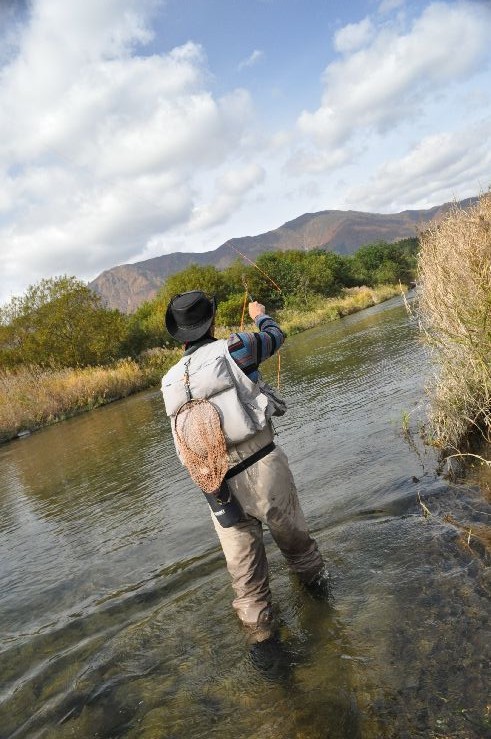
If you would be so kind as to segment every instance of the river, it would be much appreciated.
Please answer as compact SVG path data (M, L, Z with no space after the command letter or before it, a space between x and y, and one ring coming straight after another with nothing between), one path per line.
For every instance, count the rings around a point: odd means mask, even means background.
M278 442L288 454L306 516L334 578L334 606L311 600L288 573L280 554L267 538L273 592L283 639L295 662L288 681L268 681L250 664L241 628L231 608L232 591L204 499L178 464L159 391L144 392L0 447L0 737L88 737L322 739L326 737L489 737L489 564L485 551L469 543L452 521L464 519L479 527L488 521L491 508L476 485L451 483L437 475L434 451L404 439L402 417L409 412L413 426L424 413L424 386L430 371L416 328L398 299L290 338L282 352L282 390L289 403L289 413L277 422ZM274 359L264 373L274 378Z

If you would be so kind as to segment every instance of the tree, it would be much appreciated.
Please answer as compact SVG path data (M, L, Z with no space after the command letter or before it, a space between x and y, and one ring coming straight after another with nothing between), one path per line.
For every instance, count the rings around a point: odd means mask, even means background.
M251 271L255 271L254 267L247 264L242 260L238 259L223 270L222 273L228 297L241 294L243 298L245 290L244 279L248 285L250 279Z
M256 262L258 269L252 268L248 275L248 282L249 290L254 299L264 304L267 309L283 308L285 296L297 290L300 274L294 259L287 259L284 252L276 252L266 252L260 255ZM272 281L281 289L275 287Z
M219 301L227 297L228 292L223 273L218 270L213 266L203 266L193 264L169 277L153 299L142 304L128 319L128 337L124 345L128 354L136 355L145 349L160 346L165 343L176 343L167 331L165 325L165 315L168 304L175 295L194 290L201 290L208 295L215 295Z
M168 343L174 343L174 341L168 332L165 326L165 313L167 304L160 299L156 298L154 300L145 302L139 306L135 312L128 317L128 329L126 339L123 344L124 352L127 355L137 356L143 351L147 349L161 346Z
M360 284L374 285L386 282L407 282L412 279L416 264L417 239L405 239L400 242L391 243L381 242L366 245L360 248L352 258L352 267L355 280Z
M23 296L14 298L0 310L0 360L7 366L30 363L42 366L81 366L109 362L117 357L126 331L126 319L118 310L108 310L103 306L101 298L76 278L67 275L43 280L29 287Z
M355 284L352 272L351 261L349 257L325 249L322 247L311 252L313 254L324 255L326 266L331 270L333 281L333 292L338 293L344 287L348 287Z
M166 306L172 297L178 294L193 290L200 290L209 295L214 295L220 300L226 298L228 293L223 274L215 267L210 265L204 266L193 264L183 270L168 277L165 283L156 297L158 304Z
M230 327L235 326L239 326L241 321L244 305L244 293L232 295L224 301L221 301L218 305L216 320L217 325ZM246 323L250 321L248 310L246 309L244 319Z

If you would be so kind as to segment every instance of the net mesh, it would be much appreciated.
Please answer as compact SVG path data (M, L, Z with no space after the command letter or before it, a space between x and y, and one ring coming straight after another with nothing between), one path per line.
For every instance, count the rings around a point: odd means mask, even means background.
M220 486L228 469L228 457L225 440L221 426L220 417L216 408L207 399L195 399L187 402L180 408L175 418L175 432L179 453L193 480L202 490L208 493L216 491Z

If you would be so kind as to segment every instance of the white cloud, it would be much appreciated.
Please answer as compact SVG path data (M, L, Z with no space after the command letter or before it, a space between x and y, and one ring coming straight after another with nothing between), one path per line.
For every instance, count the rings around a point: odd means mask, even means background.
M251 67L258 63L264 56L264 52L260 50L254 50L250 55L250 56L240 62L238 66L238 70L240 71L246 68Z
M229 169L219 176L215 184L216 195L212 202L199 206L195 209L191 223L191 230L202 230L221 223L228 219L237 208L247 193L263 181L265 177L265 170L257 164L252 163L241 167Z
M0 70L0 185L0 252L5 272L14 287L25 288L25 266L29 264L29 283L49 274L74 273L90 279L100 270L132 259L154 237L190 221L197 206L194 179L202 172L218 171L231 155L236 157L251 116L251 98L245 90L236 90L218 99L207 87L209 75L203 49L191 42L166 53L139 57L136 51L152 37L148 24L154 2L137 0L87 0L75 4L57 0L35 0L29 22L19 30L15 54Z
M334 45L338 52L350 52L355 50L366 44L373 36L375 30L370 18L366 17L360 22L346 25L337 31L334 37Z
M346 144L359 129L384 131L392 128L415 113L426 100L433 97L436 93L479 68L485 54L489 52L489 38L491 34L491 10L489 6L471 2L452 4L437 2L427 7L408 32L402 34L395 28L383 26L369 45L329 65L324 72L324 93L320 107L313 113L304 111L298 119L299 131L320 148L336 148Z
M491 162L487 144L491 133L489 117L491 5L483 2L429 2L416 19L413 12L389 17L377 14L340 28L333 39L337 50L322 76L323 93L316 108L301 113L304 90L293 87L270 101L271 108L258 111L265 123L260 127L250 94L242 88L218 94L223 87L219 69L209 70L204 48L192 41L161 52L164 33L152 40L153 9L160 0L87 0L80 4L59 0L26 0L22 15L10 18L8 30L0 30L7 42L0 56L0 252L2 267L0 302L8 297L4 289L20 290L41 277L67 272L88 279L114 265L184 248L189 252L213 248L230 237L265 231L303 212L340 207L390 210L429 205L487 187ZM378 9L387 13L402 6L395 0L385 0ZM264 58L257 49L242 64L244 69ZM264 68L263 89L273 89L279 77L268 78ZM257 94L262 105L268 105L265 94Z
M364 185L353 188L348 192L347 201L368 210L378 209L399 210L411 203L413 207L424 207L456 198L461 199L478 193L480 189L485 190L491 185L491 151L489 144L491 137L491 117L473 125L450 132L443 132L432 134L424 138L403 157L387 161L380 166L373 177Z
M379 6L378 10L380 14L387 14L405 5L405 0L382 0Z
M285 169L287 173L299 176L307 174L321 174L332 171L340 167L349 162L352 155L348 148L334 148L327 151L323 151L313 150L306 147L299 147L292 154L286 164Z

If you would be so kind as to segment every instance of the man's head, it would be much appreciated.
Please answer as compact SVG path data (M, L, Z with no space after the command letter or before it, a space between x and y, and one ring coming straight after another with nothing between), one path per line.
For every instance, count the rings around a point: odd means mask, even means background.
M215 297L209 298L201 291L195 290L175 296L168 305L165 318L165 322L168 332L176 339L181 342L195 341L205 336L213 324L217 305Z

